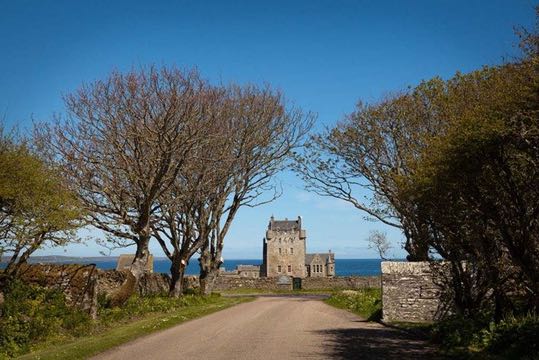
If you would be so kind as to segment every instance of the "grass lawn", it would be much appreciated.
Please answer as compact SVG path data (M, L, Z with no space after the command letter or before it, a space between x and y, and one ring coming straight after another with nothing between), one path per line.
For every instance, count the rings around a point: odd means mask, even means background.
M381 289L377 288L364 288L366 289L352 290L345 290L336 292L329 298L325 300L326 303L335 307L348 310L356 314L369 321L377 321L381 319L382 312Z
M122 344L144 335L171 327L185 321L203 316L252 299L237 297L233 298L213 296L197 303L193 303L170 312L149 313L134 319L120 321L119 325L110 325L99 326L90 334L66 341L60 341L56 339L52 342L37 345L33 352L23 355L18 359L83 359L99 353L118 345Z

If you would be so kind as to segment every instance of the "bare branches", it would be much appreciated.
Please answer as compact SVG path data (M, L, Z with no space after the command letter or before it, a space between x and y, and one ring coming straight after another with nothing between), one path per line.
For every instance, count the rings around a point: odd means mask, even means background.
M393 95L373 105L358 104L357 109L334 127L326 130L320 134L311 136L303 154L297 154L294 169L304 181L307 189L319 195L333 197L347 202L367 214L368 218L377 220L387 225L402 229L407 239L406 248L412 258L418 260L426 260L428 253L421 231L414 224L414 212L402 198L399 193L399 181L410 174L410 163L417 159L429 136L438 132L443 124L443 105L435 96L445 91L445 84L437 78L422 84L408 93Z
M392 245L388 241L386 233L378 231L371 231L367 240L369 244L369 248L377 251L379 255L382 260L387 260L388 252Z
M205 235L200 261L201 265L201 284L204 291L211 291L211 281L207 281L218 269L222 261L221 256L225 238L238 210L243 206L251 207L272 201L280 194L280 188L274 181L274 176L285 167L293 150L301 145L301 141L312 124L313 114L305 114L294 108L287 109L282 95L272 90L267 86L262 88L251 86L242 87L232 86L226 89L226 102L221 116L216 118L213 137L221 139L221 152L213 155L220 160L211 165L213 173L212 180L208 184L208 197L199 202L201 206L198 212L202 216L196 217L196 224L200 233ZM269 198L262 199L261 195L271 194Z
M89 212L91 221L94 226L108 233L134 242L138 246L135 261L145 262L148 256L148 245L152 232L151 227L161 219L160 205L168 200L164 196L174 184L176 178L195 148L201 145L199 135L205 114L204 98L203 94L207 86L195 71L183 72L174 68L158 68L151 67L132 71L126 74L114 72L107 79L83 86L77 91L64 98L68 112L66 119L58 119L54 127L36 131L50 141L49 150L61 166Z

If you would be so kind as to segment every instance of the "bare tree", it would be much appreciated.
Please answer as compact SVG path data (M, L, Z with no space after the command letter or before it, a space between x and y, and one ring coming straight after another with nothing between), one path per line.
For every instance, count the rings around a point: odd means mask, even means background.
M314 118L313 114L305 114L295 108L287 109L282 94L267 87L259 88L252 86L241 87L233 86L228 89L231 110L220 121L221 134L227 139L232 152L231 161L221 163L224 176L219 176L212 195L204 203L204 211L206 215L198 218L198 227L206 230L204 243L201 249L200 264L200 283L202 292L206 294L211 293L219 268L223 262L222 255L225 238L239 209L243 206L253 207L272 201L281 193L273 177L286 166L287 160L294 149L300 146L302 140L312 125ZM267 198L263 198L262 194L272 194Z
M387 260L388 251L391 247L391 245L387 238L386 232L377 231L379 230L375 230L371 231L367 240L369 244L369 249L376 249L379 255L382 260Z
M153 225L154 234L164 252L171 262L171 284L169 294L173 296L181 296L183 291L183 278L185 270L192 256L202 248L206 241L211 227L215 227L215 219L211 217L215 214L210 210L214 203L226 202L228 193L223 196L221 189L228 184L234 160L232 143L233 133L227 123L230 109L230 103L224 88L211 87L204 94L200 94L207 108L204 120L204 129L200 136L205 138L204 145L195 149L187 165L178 175L172 188L159 199L162 215L161 220Z
M417 158L425 145L425 139L438 131L443 121L443 108L435 95L445 92L445 84L439 79L435 78L416 87L413 91L388 97L376 104L365 105L359 102L357 109L334 127L311 137L304 153L296 158L295 171L304 179L307 189L320 195L332 197L346 201L367 215L368 219L378 220L389 226L401 229L406 237L405 249L409 252L409 260L426 260L428 256L428 242L421 222L416 221L414 209L400 198L398 180L410 174L410 162Z
M158 222L162 214L159 207L168 201L166 195L174 184L175 180L196 147L201 145L199 137L200 121L204 116L205 109L198 94L207 86L196 71L185 72L174 68L160 68L150 67L132 71L125 74L114 72L105 80L82 86L79 90L63 98L67 108L67 117L58 120L55 126L36 131L50 144L48 148L62 168L89 212L92 225L106 232L112 241L120 245L136 245L136 254L130 270L138 280L146 267L149 256L148 244L152 235L152 225Z

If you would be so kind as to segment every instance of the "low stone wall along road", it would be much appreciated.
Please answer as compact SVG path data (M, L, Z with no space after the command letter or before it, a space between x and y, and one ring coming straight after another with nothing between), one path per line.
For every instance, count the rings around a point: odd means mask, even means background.
M266 359L270 360L283 359L431 359L435 358L434 350L425 343L406 333L377 324L366 322L352 313L334 308L313 297L284 296L274 297L267 296L212 314L142 338L100 354L94 359L203 359L207 360L218 359Z

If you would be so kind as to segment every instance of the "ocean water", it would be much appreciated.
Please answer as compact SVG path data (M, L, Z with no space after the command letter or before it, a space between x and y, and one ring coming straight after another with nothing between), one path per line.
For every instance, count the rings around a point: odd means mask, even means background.
M380 265L381 259L340 259L336 258L336 276L345 276L360 275L364 276L371 275L379 275L381 271ZM263 262L258 259L245 259L235 260L231 259L224 262L224 268L228 271L235 270L236 266L240 264L247 265L259 265ZM104 270L116 268L116 261L112 260L108 260L98 261L94 258L87 261L83 258L76 260L76 263L82 264L95 263L98 268ZM154 272L165 273L169 273L170 265L170 260L159 258L154 261ZM186 271L186 275L199 275L199 268L197 259L192 259L188 265ZM71 261L67 262L57 262L60 263L74 263ZM5 264L0 264L0 268L2 268Z

